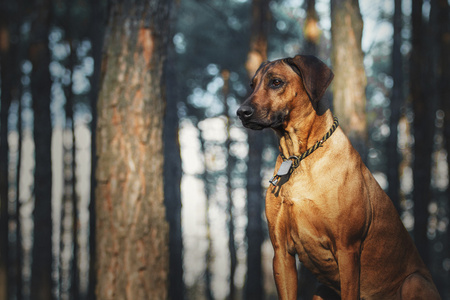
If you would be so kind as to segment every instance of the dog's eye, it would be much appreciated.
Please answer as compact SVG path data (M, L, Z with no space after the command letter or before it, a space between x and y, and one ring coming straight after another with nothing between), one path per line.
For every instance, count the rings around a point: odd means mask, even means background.
M254 84L252 81L250 84L250 88L253 90L255 85Z
M279 79L272 79L270 83L271 87L276 88L281 87L283 85L283 81Z

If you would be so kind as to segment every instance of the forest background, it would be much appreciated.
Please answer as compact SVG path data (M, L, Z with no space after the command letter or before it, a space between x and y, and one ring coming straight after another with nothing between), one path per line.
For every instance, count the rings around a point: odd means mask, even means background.
M235 115L238 106L249 94L249 79L261 62L301 54L315 54L332 68L336 76L327 96L344 129L383 189L388 193L430 270L443 299L450 299L449 161L450 143L450 12L448 0L330 0L183 0L179 1L135 0L1 0L0 11L0 299L277 299L272 272L272 251L264 215L264 196L278 151L274 135L268 130L254 133L243 128ZM310 299L317 282L299 262L299 299Z

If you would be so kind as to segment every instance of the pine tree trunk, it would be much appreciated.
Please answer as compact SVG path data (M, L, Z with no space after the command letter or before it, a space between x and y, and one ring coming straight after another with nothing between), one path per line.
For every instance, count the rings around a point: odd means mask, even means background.
M223 70L221 73L224 82L223 89L223 99L226 122L226 128L227 138L225 142L226 152L228 155L227 159L226 174L227 182L226 187L227 205L228 244L230 259L229 293L227 299L231 300L236 299L236 287L234 278L237 265L237 256L235 239L234 208L232 196L231 175L233 160L230 154L231 141L230 132L230 120L228 103L227 101L229 93L229 78L230 74L228 70Z
M10 205L14 208L14 214L9 216L10 224L16 224L13 233L15 236L14 242L10 244L9 275L9 287L8 285L9 298L22 299L22 265L23 257L20 213L21 209L20 197L21 193L19 183L20 185L22 159L21 155L22 145L22 100L23 86L21 83L22 73L19 66L19 62L26 58L26 46L21 38L19 33L23 17L21 13L21 3L9 3L13 4L8 14L11 40L9 47L9 55L7 63L0 62L2 69L7 75L2 74L1 77L6 79L6 76L11 84L11 101L17 103L17 121L16 125L17 139L17 144L14 186L15 194L14 204ZM2 92L8 93L7 89L2 88Z
M75 96L72 91L73 87L74 76L73 76L76 63L76 49L70 24L71 17L70 13L73 8L71 3L68 7L66 13L66 23L65 31L70 53L68 59L66 69L70 71L70 83L64 90L66 99L65 108L65 127L63 135L70 137L71 143L63 145L63 151L64 187L62 204L61 219L61 253L60 257L62 261L60 265L62 269L60 272L61 282L60 286L62 295L66 294L70 295L70 299L79 299L79 283L78 260L78 197L76 191L76 140L75 133L74 104ZM65 246L71 248L71 261L63 261L64 254L62 254ZM70 219L71 226L64 228L65 219ZM70 241L64 241L65 231L71 237ZM66 265L66 269L62 268ZM70 291L66 289L70 287ZM65 142L68 139L64 138Z
M168 295L169 242L168 237L169 228L165 216L163 188L163 144L162 135L165 100L163 77L169 33L168 24L170 1L157 0L145 1L113 1L111 5L105 43L103 62L104 75L102 79L98 108L97 144L98 162L96 173L97 184L96 193L96 235L97 287L96 291L98 299L166 299Z
M94 60L94 68L92 76L90 79L91 87L90 96L90 102L92 119L90 127L91 131L91 180L89 210L89 278L87 295L87 299L92 300L96 299L95 293L96 283L96 236L96 225L95 196L96 183L95 172L97 163L96 144L97 110L97 102L99 91L99 87L101 67L101 61L105 21L106 18L105 11L101 4L102 0L93 0L91 3L91 27L97 29L91 31L90 38L92 46L92 56Z
M64 173L68 177L66 181L67 187L71 187L65 190L67 196L65 200L70 201L71 211L71 236L71 250L70 279L70 292L69 290L70 299L75 300L80 299L79 271L78 254L79 254L78 233L79 226L78 209L78 197L76 189L77 182L76 169L76 148L75 121L74 116L75 100L75 96L72 91L74 79L74 71L77 60L76 53L76 43L71 25L71 16L74 6L74 2L70 1L66 10L66 26L65 30L70 52L68 59L68 64L67 68L70 72L71 76L69 85L66 93L66 102L65 106L66 118L66 132L70 131L71 139L71 147L65 149L67 156L71 158L70 164L65 160L68 172Z
M321 32L318 24L319 22L319 18L317 13L315 7L316 0L309 0L305 1L307 13L303 30L304 34L305 42L303 47L302 54L313 55L318 56L318 46L320 38Z
M254 74L262 63L267 60L267 38L269 30L269 24L271 16L270 11L269 4L269 0L252 0L252 20L250 42L250 49L247 58L246 65L246 69L250 79Z
M422 6L423 0L412 1L412 12L411 16L412 28L412 47L410 59L410 90L414 112L414 120L413 129L415 142L413 151L415 156L413 167L413 180L415 184L413 193L414 207L414 235L416 245L422 257L427 256L428 240L426 234L426 226L421 225L425 220L425 215L417 210L422 209L427 210L427 200L429 196L429 172L423 170L426 165L422 166L418 164L423 164L423 160L417 159L419 155L424 153L428 149L419 149L420 145L424 145L425 140L427 134L423 122L425 121L426 105L422 100L424 96L422 79L423 69L421 62L424 54L422 41L423 33ZM424 248L420 243L425 243Z
M205 212L205 226L206 234L207 248L205 254L205 269L204 273L205 281L205 287L204 292L206 300L213 300L214 298L212 294L212 264L213 258L212 249L211 224L209 216L210 209L211 203L211 195L209 183L210 182L208 170L205 155L206 151L205 146L205 141L201 132L200 132L199 136L201 148L201 152L203 155L204 171L201 177L204 184L205 198L206 200L204 214Z
M6 7L0 7L0 55L1 83L0 92L1 90L0 125L0 299L8 299L9 289L8 273L9 255L8 226L9 221L8 210L8 164L9 160L8 131L9 108L11 103L12 97L11 91L12 85L10 73L12 72L11 65L9 33L6 11Z
M177 89L167 89L167 107L164 122L163 136L164 144L164 191L166 211L166 217L169 223L170 232L169 233L169 245L170 249L169 258L169 299L174 300L183 300L185 288L183 278L183 246L181 222L181 179L182 171L179 140L178 133L179 129L178 108L178 103L179 97L177 93ZM175 62L168 60L167 83L172 86L177 86L175 66ZM169 49L169 55L175 59L175 55L170 55L174 52L172 46Z
M445 113L444 124L444 137L445 147L447 154L447 162L450 167L450 88L450 65L450 6L447 0L438 0L439 10L439 18L440 30L439 34L440 42L440 49L439 64L440 68L439 91L439 95L441 102L440 104ZM446 192L447 198L447 216L450 211L450 184L448 184ZM450 250L450 230L447 228L447 246L446 244L447 254Z
M35 168L34 181L34 189L35 205L33 213L34 227L34 240L32 254L31 299L53 299L52 289L53 285L52 278L52 215L52 181L51 158L51 142L52 128L50 112L51 87L52 83L49 70L50 56L48 45L48 39L50 23L51 0L36 1L35 10L38 14L31 27L30 60L33 65L30 84L33 103L34 117Z
M413 173L414 189L413 193L414 209L414 239L420 255L428 266L430 260L429 249L429 243L427 235L428 225L428 206L432 197L431 182L431 171L433 150L435 129L435 117L437 101L436 86L436 59L433 23L435 8L432 0L432 6L430 12L429 25L423 23L422 12L422 1L413 1L412 8L412 44L410 76L411 95L414 113L414 121L413 125L414 135L414 152Z
M77 60L76 53L76 43L71 25L71 13L73 10L74 2L69 2L66 10L65 31L70 53L68 59L66 69L70 71L70 84L66 87L65 92L66 101L65 106L66 123L64 133L71 135L71 146L64 145L63 154L64 152L64 168L65 184L63 204L67 204L71 208L70 213L67 217L71 219L71 226L70 231L71 241L67 243L71 250L71 261L68 265L70 274L70 290L68 291L71 299L79 299L79 279L78 254L79 250L78 239L78 198L76 190L76 147L75 124L74 114L75 100L75 96L73 92L74 72Z
M264 238L262 225L263 205L263 190L261 186L261 176L262 154L264 143L259 134L261 133L249 130L248 137L249 152L247 166L247 213L248 223L246 231L247 239L247 275L245 288L245 295L246 299L264 299L262 261L262 245ZM252 0L252 27L250 41L250 50L247 58L246 67L249 78L252 78L257 69L261 63L267 60L267 39L270 23L270 17L269 1L265 0Z
M22 287L23 276L22 272L23 264L23 252L24 254L22 243L22 231L21 208L21 204L20 199L21 195L20 188L21 168L22 164L22 141L23 137L22 116L22 100L20 94L18 98L18 118L17 123L18 141L17 152L16 179L16 213L15 217L16 221L16 243L15 241L16 249L15 273L16 291L16 298L20 300L23 294Z
M389 185L388 190L388 194L398 211L400 210L400 175L399 171L400 163L400 155L398 151L398 128L401 112L401 108L404 102L403 95L403 58L400 50L402 42L401 34L402 26L402 0L395 0L395 10L393 18L393 26L394 32L393 37L392 60L392 75L394 83L391 96L391 103L390 107L391 111L390 120L390 133L387 144L387 155L388 165L387 176Z
M246 290L246 299L263 299L264 292L263 287L262 252L262 244L264 240L263 224L262 220L263 214L263 207L264 201L263 190L261 186L261 180L262 152L264 145L264 141L259 135L261 132L248 131L248 137L249 151L247 164L248 168L247 181L247 211L248 223L246 232L248 248L247 251L247 267Z
M363 62L363 53L361 49L361 43L363 24L358 2L357 0L331 0L332 63L335 76L332 86L335 115L339 118L340 125L348 136L354 147L360 154L363 160L366 161L367 151L366 145L368 137L367 133L366 114L366 102L365 89L367 82Z

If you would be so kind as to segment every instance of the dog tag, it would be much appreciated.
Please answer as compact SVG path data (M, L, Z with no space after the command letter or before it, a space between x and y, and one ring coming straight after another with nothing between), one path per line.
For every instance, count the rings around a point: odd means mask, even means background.
M284 176L288 174L292 165L292 161L290 160L286 160L284 161L283 161L276 175L272 177L272 179L268 181L274 186L276 186L280 177Z
M292 161L290 160L286 160L284 161L283 161L276 175L277 176L283 176L288 174L292 165Z

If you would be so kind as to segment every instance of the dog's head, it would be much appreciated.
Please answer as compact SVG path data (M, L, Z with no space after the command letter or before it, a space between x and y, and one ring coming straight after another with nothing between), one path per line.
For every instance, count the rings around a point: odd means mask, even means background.
M309 114L315 111L318 112L319 101L322 97L334 76L331 70L322 62L317 57L306 55L298 55L293 58L289 58L263 63L256 72L251 82L252 94L244 102L236 112L245 127L252 129L259 130L265 128L282 129L286 128L292 113L298 117Z

